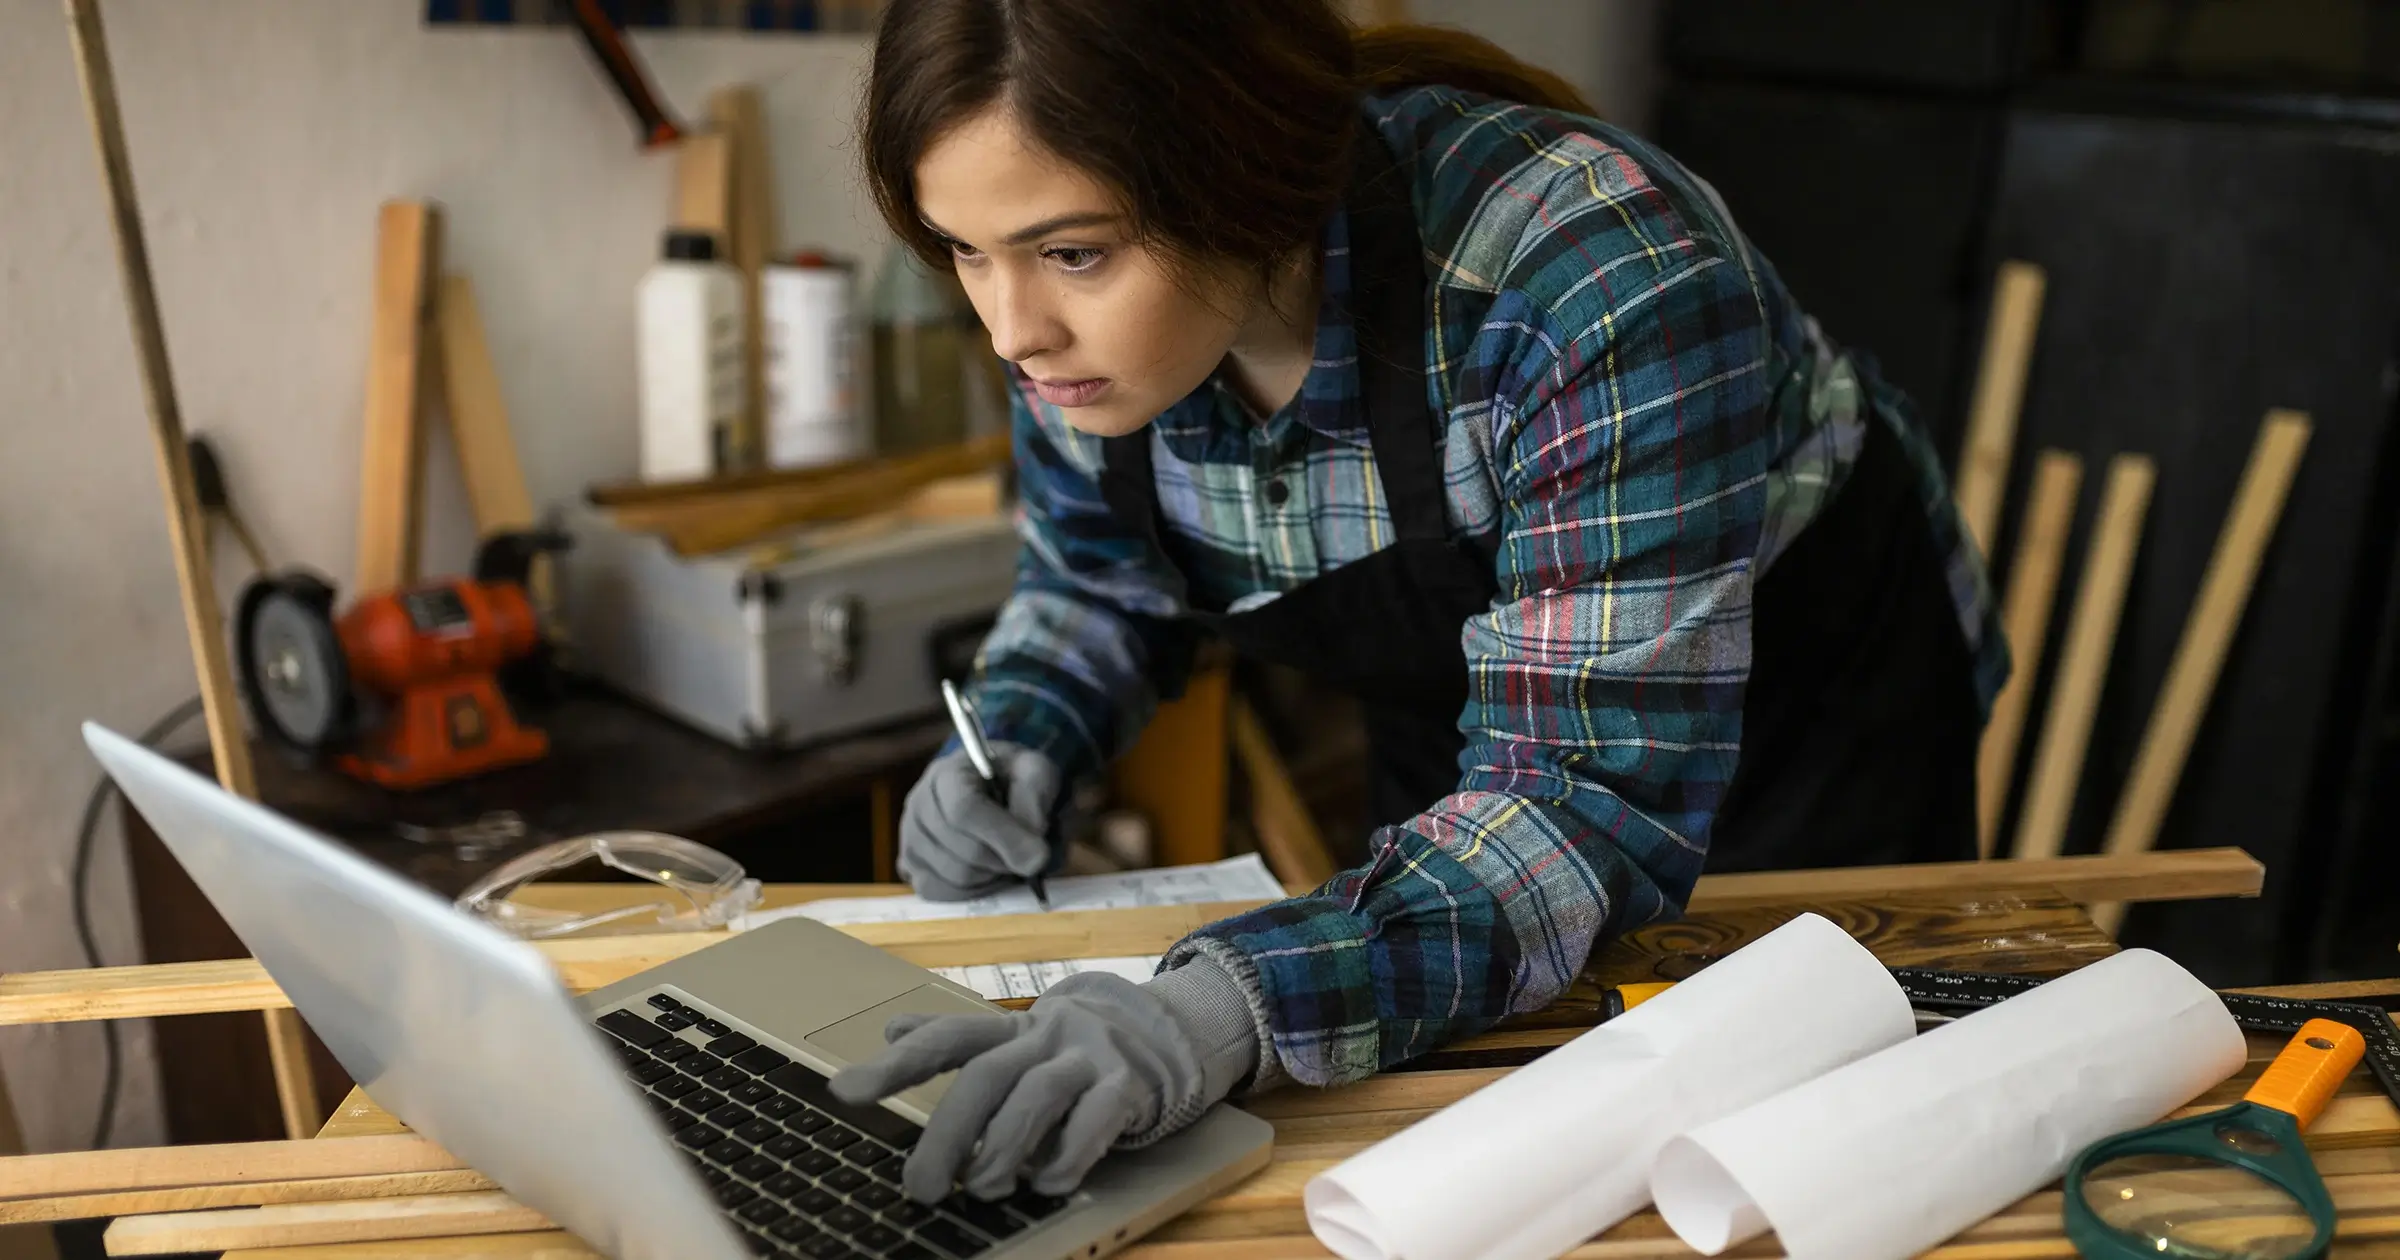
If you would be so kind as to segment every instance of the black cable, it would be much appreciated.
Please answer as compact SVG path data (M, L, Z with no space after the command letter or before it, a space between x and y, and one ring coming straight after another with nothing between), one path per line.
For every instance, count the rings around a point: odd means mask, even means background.
M103 965L92 930L88 902L89 875L99 819L115 789L115 781L104 772L92 791L83 814L76 847L72 878L72 911L74 924L87 966L96 968ZM111 1134L120 1084L120 1049L115 1020L101 1020L104 1043L104 1083L91 1149L105 1149ZM145 746L154 746L202 711L204 701L196 695L168 713L140 735L139 742Z

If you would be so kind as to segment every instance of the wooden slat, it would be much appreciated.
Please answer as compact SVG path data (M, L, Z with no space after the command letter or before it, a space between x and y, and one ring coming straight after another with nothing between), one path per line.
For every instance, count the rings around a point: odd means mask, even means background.
M2256 894L2262 876L2257 863L2236 849L2179 851L2122 857L2065 858L2046 863L1963 863L1706 876L1692 899L1692 915L1763 907L1850 903L1934 893L1999 897L2053 892L2083 901L2120 898L2152 900ZM920 965L933 966L1158 954L1199 926L1254 907L1256 902L1225 903L847 926L843 931ZM0 975L0 1025L268 1009L289 1003L253 959ZM724 939L722 932L579 938L537 943L571 990L586 992Z
M339 1202L496 1190L498 1185L479 1172L463 1169L440 1172L401 1173L188 1186L150 1190L106 1192L35 1200L0 1200L0 1222L37 1223L294 1203Z
M672 223L676 229L708 233L716 239L721 253L729 252L731 213L731 146L727 134L718 131L688 132L678 143L676 159L676 184Z
M116 1218L105 1231L104 1242L110 1255L168 1255L280 1244L301 1244L518 1232L548 1228L547 1218L502 1193L486 1192L324 1203L301 1203Z
M762 289L763 268L776 247L775 199L763 111L757 89L743 85L721 89L709 101L710 118L727 144L730 210L726 241L728 259L742 277L744 295L745 406L734 433L729 454L736 471L764 465L765 386Z
M379 592L410 584L418 577L424 452L420 390L424 377L434 278L439 272L440 211L427 201L387 201L380 210L359 493L358 559L354 582L358 592Z
M1231 702L1231 734L1234 751L1243 768L1252 800L1253 823L1262 855L1278 881L1317 888L1333 877L1337 868L1323 838L1257 714L1248 701L1236 695Z
M2120 455L2112 459L2096 525L2078 587L2066 643L2051 694L2016 837L2015 856L2021 859L2049 859L2059 855L2081 774L2153 485L2156 467L2146 456Z
M1988 557L1995 541L2020 412L2024 383L2035 343L2047 274L2039 267L2019 260L2002 264L1994 286L1981 363L1971 405L1964 450L1961 455L1956 496L1961 518L1980 552Z
M1977 774L1978 856L1991 857L2016 764L2019 742L2042 659L2045 640L2082 479L2082 460L2069 452L2043 451L2039 456L2004 600L2004 626L2012 657L2010 676L1995 700L1980 743Z
M2311 421L2301 413L2279 410L2268 415L2258 435L2161 688L2103 846L2114 856L2146 852L2153 848L2280 517L2310 435ZM2092 915L2102 928L2113 933L2123 919L2122 903L2095 905Z
M285 1180L304 1177L333 1177L458 1170L463 1164L423 1136L407 1135L328 1141L321 1137L296 1140L69 1152L23 1156L0 1163L8 1175L0 1181L0 1200Z
M854 518L891 507L927 485L1000 466L1010 458L1010 436L1003 431L908 455L862 463L849 475L720 496L659 500L610 508L614 521L622 528L659 535L676 553L687 556L713 553L758 542L781 530Z
M525 481L505 399L490 352L471 277L454 273L441 278L435 315L447 412L479 536L536 525L534 505Z

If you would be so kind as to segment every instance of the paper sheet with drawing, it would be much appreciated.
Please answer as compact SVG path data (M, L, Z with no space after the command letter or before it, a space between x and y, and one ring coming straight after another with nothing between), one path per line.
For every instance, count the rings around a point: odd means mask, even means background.
M1255 853L1215 863L1053 879L1045 888L1053 911L1133 908L1147 906L1281 898L1285 893ZM912 895L829 899L749 914L742 925L750 929L788 917L806 917L830 924L903 922L1041 912L1028 889L1019 887L960 902L936 902ZM1137 981L1151 977L1159 960L1156 956L1014 962L934 970L992 999L1036 997L1066 975L1095 970L1112 972Z

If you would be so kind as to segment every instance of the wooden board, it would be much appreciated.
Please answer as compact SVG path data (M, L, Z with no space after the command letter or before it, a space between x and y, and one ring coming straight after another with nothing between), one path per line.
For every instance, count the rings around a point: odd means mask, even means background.
M439 270L440 214L431 202L387 201L380 210L361 461L358 555L353 591L379 592L410 584L418 577L424 452L420 397L427 357L426 329L432 310L433 284Z
M1977 775L1978 856L1991 857L2015 769L2019 742L2041 663L2047 629L2081 484L2083 462L2073 454L2045 450L2039 457L2004 601L2004 626L2012 657L2010 676L1994 702L1979 748Z
M1961 518L1980 552L1989 557L1996 538L2028 369L2035 342L2047 274L2038 266L2020 261L2004 262L1996 278L1980 367L1971 403L1965 445L1960 458L1956 497Z
M2145 852L2153 848L2273 535L2310 434L2310 420L2300 412L2272 411L2262 425L2173 657L2104 842L2104 852L2118 855ZM2120 902L2095 906L2094 918L2112 933L2123 919Z
M1229 755L1228 706L1231 695L1232 666L1230 662L1194 669L1180 698L1161 704L1134 744L1108 771L1112 801L1118 806L1139 812L1149 823L1156 866L1191 865L1224 859Z
M2122 455L2112 458L2099 514L2078 586L2066 643L2052 690L2016 837L2015 856L2020 859L2047 859L2059 855L2077 790L2153 485L2156 467L2146 456Z
M744 293L745 406L731 442L730 454L734 471L755 468L764 464L765 382L762 285L764 265L776 249L775 200L763 112L757 89L745 85L725 88L711 96L709 117L727 145L730 207L727 235L728 259L741 275Z
M997 433L904 456L862 462L843 475L780 481L757 489L628 503L608 509L620 528L660 535L679 555L703 555L759 542L780 531L867 515L886 509L928 485L998 467L1010 459L1010 435Z
M1995 904L2032 894L2054 894L2078 901L2256 895L2263 876L2257 863L2237 850L2188 850L2115 858L2100 856L2058 859L2048 863L1960 863L1703 876L1690 904L1693 916L1747 908L1860 902L1936 893ZM842 930L924 966L1159 954L1198 926L1256 906L1252 901L1122 910L1082 911L922 922L850 925ZM229 960L0 975L0 1025L267 1009L289 1002L254 959ZM722 932L578 938L537 944L570 989L586 992L721 940Z
M1279 881L1315 888L1335 875L1337 868L1322 836L1256 712L1247 701L1237 696L1232 700L1230 717L1233 746L1242 766L1252 803L1253 825L1262 855Z

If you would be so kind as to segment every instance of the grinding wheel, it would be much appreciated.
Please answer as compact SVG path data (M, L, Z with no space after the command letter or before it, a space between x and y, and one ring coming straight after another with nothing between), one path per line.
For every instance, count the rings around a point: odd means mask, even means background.
M332 615L333 588L310 574L288 573L255 578L245 590L238 607L234 655L244 696L262 733L289 749L314 756L346 744L355 728L355 707L347 663Z

